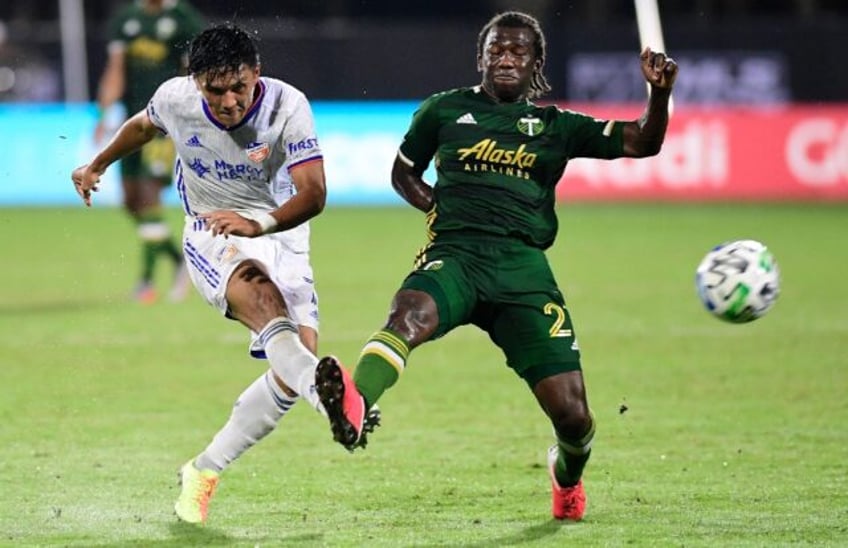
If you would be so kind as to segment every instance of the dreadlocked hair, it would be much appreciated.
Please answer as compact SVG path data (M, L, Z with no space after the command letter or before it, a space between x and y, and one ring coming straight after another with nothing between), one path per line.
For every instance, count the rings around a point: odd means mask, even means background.
M193 39L189 47L189 58L188 71L194 75L205 74L211 79L233 73L238 73L242 65L253 68L259 65L259 54L253 38L246 31L231 23L223 23L209 28L203 31Z
M531 30L534 35L533 47L535 55L541 62L538 68L534 68L530 88L527 94L529 98L538 98L549 92L551 88L542 72L546 57L546 41L539 22L534 16L518 11L508 11L496 15L483 27L478 36L477 45L477 56L482 56L484 43L489 32L493 27L520 28L526 28Z

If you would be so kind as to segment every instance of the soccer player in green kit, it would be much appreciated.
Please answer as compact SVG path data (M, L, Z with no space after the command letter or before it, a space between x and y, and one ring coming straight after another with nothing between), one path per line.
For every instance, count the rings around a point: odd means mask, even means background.
M481 85L434 94L420 106L402 143L391 173L393 187L408 203L425 213L429 241L393 299L387 323L365 343L353 377L332 357L322 359L317 368L316 387L327 410L335 439L351 450L362 437L365 412L402 374L412 349L469 322L481 328L503 352L508 366L525 381L553 425L556 441L547 454L552 490L552 513L555 519L582 520L586 501L581 475L590 453L595 427L587 400L573 323L544 253L556 237L555 187L571 157L607 158L652 156L660 152L668 121L668 101L678 68L672 59L645 48L640 57L642 72L651 89L646 111L638 121L600 120L553 106L539 107L530 101L550 90L542 72L545 60L545 39L537 19L521 12L506 12L493 17L480 31L477 47L478 70L483 74ZM438 178L432 187L421 178L430 161L434 159Z
M107 64L100 79L97 102L101 115L95 129L95 141L99 143L105 138L106 126L104 115L115 102L122 101L129 115L144 109L159 84L172 77L185 73L186 48L192 37L203 29L203 19L186 0L135 0L120 9L110 22ZM176 273L170 295L171 300L181 300L190 288L179 245L172 236L161 209L161 191L171 183L175 157L174 146L167 136L159 136L142 149L120 161L124 207L137 224L137 230L142 246L142 273L133 298L142 303L150 303L158 299L153 280L157 257L166 255L175 265Z

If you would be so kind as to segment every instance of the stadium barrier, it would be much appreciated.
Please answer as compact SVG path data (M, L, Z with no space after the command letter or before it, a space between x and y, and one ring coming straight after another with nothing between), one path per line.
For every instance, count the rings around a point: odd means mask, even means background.
M572 159L556 192L562 201L639 201L848 200L848 104L820 106L791 106L765 109L745 108L689 108L679 105L672 118L663 152L659 156L644 160L622 159L610 162L581 159ZM69 179L70 171L89 157L95 148L91 140L97 112L93 105L20 105L0 105L0 125L5 133L0 147L1 205L69 205L79 203ZM417 102L315 102L313 107L326 166L329 205L383 205L402 204L389 185L390 168ZM633 119L641 114L641 106L566 105L598 117ZM109 206L121 203L115 166L108 171L94 203ZM178 203L173 191L166 196L166 203ZM427 176L433 178L432 166Z

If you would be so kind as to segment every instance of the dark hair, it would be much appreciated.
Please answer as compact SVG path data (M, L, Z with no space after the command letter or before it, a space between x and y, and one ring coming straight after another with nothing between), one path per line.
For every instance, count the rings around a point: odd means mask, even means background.
M546 41L539 22L536 18L526 13L515 11L508 11L496 15L486 23L478 35L477 48L477 56L482 56L484 43L489 32L496 26L511 28L528 28L534 33L534 51L536 59L542 60L539 67L534 70L528 95L530 99L540 97L552 90L541 70L544 66L546 55Z
M237 73L242 65L253 68L259 65L259 54L254 39L245 31L232 23L224 23L207 28L195 37L190 44L188 69L191 74L195 75L207 73L210 78L231 73Z

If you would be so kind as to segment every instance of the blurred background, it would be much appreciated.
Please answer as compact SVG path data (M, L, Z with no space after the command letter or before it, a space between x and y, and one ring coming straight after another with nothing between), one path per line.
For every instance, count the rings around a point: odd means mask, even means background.
M244 2L197 0L192 3L208 22L234 21L258 33L265 73L285 79L305 91L313 102L327 158L338 202L398 203L387 187L388 167L416 103L435 91L477 83L475 43L478 31L495 12L518 8L538 16L549 39L546 74L554 90L545 100L601 116L638 117L646 94L637 61L639 41L633 3L622 0L596 0L507 2L500 0L320 1ZM666 48L682 67L675 91L676 112L662 159L636 168L624 160L601 168L588 161L569 168L570 185L561 185L563 197L577 199L848 199L848 77L843 56L848 47L848 3L843 0L660 0ZM0 123L5 128L0 163L18 185L0 191L0 204L72 202L66 168L82 161L92 148L85 141L93 115L90 108L107 55L108 21L125 0L33 0L0 3ZM44 190L46 175L40 160L46 153L58 159L55 190ZM37 177L42 189L20 187ZM27 159L40 167L36 174L24 167ZM354 187L363 190L365 198L349 195Z
M519 7L541 19L549 41L547 72L556 99L617 101L640 100L644 94L631 56L639 45L633 3L625 0L522 1L485 0L414 0L403 2L380 0L347 0L263 2L242 2L198 0L192 3L209 21L236 21L260 33L267 72L289 78L316 99L419 99L434 91L475 81L474 42L481 26L497 11ZM668 50L687 68L677 90L677 101L693 103L763 103L838 101L848 99L848 71L844 70L844 52L848 46L848 4L842 0L665 0L659 2ZM25 2L3 2L0 6L0 101L88 100L94 93L99 69L105 61L108 19L126 0L36 0Z

